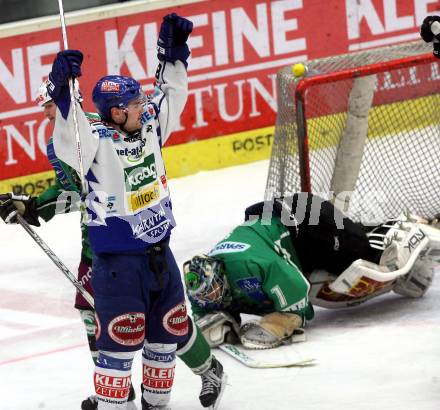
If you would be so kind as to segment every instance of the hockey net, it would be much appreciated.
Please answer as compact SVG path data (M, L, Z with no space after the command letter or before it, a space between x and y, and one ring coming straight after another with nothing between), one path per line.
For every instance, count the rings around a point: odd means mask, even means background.
M422 41L305 62L310 72L306 77L298 80L293 75L290 67L281 70L277 77L278 99L278 112L265 195L266 199L301 191L316 193L326 199L331 199L353 219L368 224L374 224L398 216L404 209L430 219L440 212L440 64L432 55L432 49Z

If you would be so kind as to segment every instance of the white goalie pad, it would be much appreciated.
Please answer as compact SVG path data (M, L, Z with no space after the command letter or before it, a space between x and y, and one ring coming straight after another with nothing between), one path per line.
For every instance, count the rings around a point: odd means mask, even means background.
M216 347L224 343L230 334L238 338L240 327L233 317L229 313L222 311L210 313L196 320L197 325L200 329L210 347Z
M440 263L440 222L438 217L430 221L422 218L414 214L408 213L404 213L397 219L386 223L375 229L367 235L371 246L376 249L385 250L392 241L401 241L411 236L411 231L416 227L420 228L429 240L429 246L425 253L435 262ZM389 228L384 234L382 228ZM412 240L416 243L416 238ZM407 248L411 251L411 246Z
M402 277L397 278L393 290L394 292L403 296L414 298L419 298L423 296L431 285L434 276L433 263L428 259L423 257L418 259L408 274Z
M370 299L391 291L395 281L385 282L379 282L364 278L357 288L351 290L349 295L333 291L329 286L337 277L325 271L317 270L311 273L309 278L311 285L309 295L309 299L312 305L330 309L344 308L356 306Z
M376 232L370 236L370 241L376 244L376 248L383 249L388 242L388 245L382 255L380 266L375 264L360 260L356 261L344 272L338 277L331 275L327 272L319 270L312 272L309 279L311 284L309 296L310 300L313 305L329 308L339 308L356 306L372 298L388 292L392 290L401 295L414 298L423 297L433 280L434 272L440 268L440 225L438 221L430 222L409 214L401 217L407 219L393 222L385 234L380 234Z
M334 282L329 285L330 289L336 292L348 295L358 294L359 287L364 288L367 283L387 282L391 282L409 273L417 259L421 256L425 256L429 248L430 242L429 236L425 232L425 225L409 222L400 223L392 232L390 229L391 238L382 256L380 265L375 264L364 260L357 260L350 265Z
M435 225L429 224L430 225L424 224L420 225L429 240L429 244L424 254L424 258L429 258L432 264L433 264L433 268L440 264L440 224Z

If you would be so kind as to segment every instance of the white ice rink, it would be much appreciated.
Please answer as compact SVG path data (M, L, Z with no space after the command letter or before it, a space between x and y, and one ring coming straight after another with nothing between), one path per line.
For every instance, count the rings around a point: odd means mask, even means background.
M394 409L399 410L440 410L440 280L436 281L422 300L410 300L390 293L353 309L334 311L317 309L315 319L308 324L306 342L273 351L259 352L259 355L288 355L292 349L317 359L316 367L261 370L247 368L220 352L216 352L229 375L229 382L219 410L346 410ZM0 410L79 410L81 401L92 392L93 367L86 343L85 331L73 306L74 288L19 226L8 226L0 223ZM170 184L177 224L171 243L179 264L196 253L209 250L211 246L242 220L245 206L263 199L268 161L171 180ZM38 229L39 233L75 274L80 251L79 214L61 215ZM172 410L193 410L202 408L199 403L200 378L194 375L179 361L177 367L172 402ZM138 392L141 378L139 353L133 367L133 381Z

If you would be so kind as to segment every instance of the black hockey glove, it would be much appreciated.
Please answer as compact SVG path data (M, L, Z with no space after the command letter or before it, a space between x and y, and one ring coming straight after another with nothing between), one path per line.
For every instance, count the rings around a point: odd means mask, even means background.
M440 24L440 16L427 16L424 20L421 26L420 34L423 40L428 43L433 41L435 37L434 33L432 31L431 24L435 22L439 22ZM440 37L440 35L437 36ZM440 38L437 39L440 40Z
M174 13L165 16L161 25L157 46L158 58L161 61L167 61L173 63L178 60L182 61L187 67L187 60L190 54L189 48L186 43L190 34L193 29L193 23L189 20Z
M41 226L38 219L37 202L35 197L30 197L27 195L16 195L12 193L8 193L4 194L0 194L0 217L8 224L17 223L17 219L16 217L17 213L23 216L23 217L30 225Z
M427 16L424 20L421 29L421 33L420 31L421 36L425 42L429 42L433 41L433 54L436 58L440 58L440 16Z
M52 69L49 75L50 81L57 87L67 86L69 78L76 78L81 76L81 66L83 59L83 55L81 51L77 50L65 50L58 53L52 65Z

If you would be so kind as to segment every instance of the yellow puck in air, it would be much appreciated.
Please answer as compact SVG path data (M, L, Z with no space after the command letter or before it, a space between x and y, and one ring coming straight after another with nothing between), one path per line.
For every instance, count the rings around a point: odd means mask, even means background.
M292 66L292 73L293 73L295 77L299 77L303 76L306 70L305 65L301 63L297 63Z

